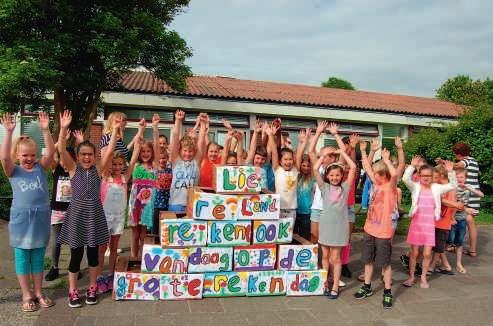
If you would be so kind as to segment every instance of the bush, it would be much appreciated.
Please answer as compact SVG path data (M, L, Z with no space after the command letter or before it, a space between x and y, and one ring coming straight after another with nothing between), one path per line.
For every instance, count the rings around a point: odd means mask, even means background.
M422 156L432 165L435 158L440 157L452 160L455 158L452 150L452 146L455 142L460 141L467 143L471 148L471 156L475 158L478 162L480 167L480 181L485 192L491 194L493 185L493 157L492 153L493 143L493 107L488 105L480 105L480 106L470 109L458 119L458 124L445 125L440 128L425 128L416 133L411 136L405 145L405 152L408 160L414 155L418 154Z

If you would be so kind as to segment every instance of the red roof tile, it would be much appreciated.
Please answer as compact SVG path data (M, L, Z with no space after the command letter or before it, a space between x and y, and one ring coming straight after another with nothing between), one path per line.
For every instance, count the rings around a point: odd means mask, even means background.
M184 93L177 92L169 88L166 83L154 76L149 72L134 71L127 74L121 79L121 85L124 91L164 94L176 94L200 97L207 97L268 102L296 104L329 107L333 107L380 111L397 113L449 117L457 117L461 111L461 107L452 103L430 98L361 91L353 91L312 86L260 81L244 80L228 77L193 76L187 79L187 89Z

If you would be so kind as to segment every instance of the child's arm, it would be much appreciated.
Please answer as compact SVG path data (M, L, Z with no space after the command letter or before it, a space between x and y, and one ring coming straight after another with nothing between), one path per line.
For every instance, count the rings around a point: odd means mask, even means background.
M371 143L370 152L368 155L368 160L370 163L370 165L373 161L375 153L379 150L380 145L379 140L378 138L374 138Z
M324 184L324 181L319 171L321 164L322 166L323 157L321 156L322 157L318 158L312 166L312 172L316 182L319 188L322 188Z
M175 121L174 126L172 130L171 137L171 144L170 157L171 163L174 163L175 161L179 156L179 144L182 126L183 124L183 120L185 116L185 112L181 110L177 110L175 113Z
M76 168L76 162L73 160L71 155L67 152L66 147L66 136L67 130L72 120L72 114L70 110L66 110L62 113L60 113L60 129L59 136L57 144L58 144L58 151L60 155L60 159L64 167L68 170L70 177L74 175Z
M255 154L257 147L258 136L262 131L262 124L258 119L255 123L255 125L251 140L249 149L245 163L248 164L253 164L253 162Z
M328 129L332 136L334 136L339 148L343 151L347 150L346 149L346 146L342 140L342 139L338 134L338 126L336 123L332 122L331 122L328 127Z
M484 197L484 193L479 189L476 189L470 186L471 185L466 185L465 188L479 197Z
M356 146L360 141L360 136L357 134L352 134L349 138L349 146L347 146L347 150L346 152L350 157L353 162L356 162Z
M448 177L449 183L443 185L439 185L440 193L442 194L448 192L457 188L457 181L456 177L455 172L453 169L454 167L454 163L450 161L444 161L444 166L448 173Z
M382 160L387 167L389 171L391 178L390 182L391 181L393 185L393 187L397 187L397 173L395 168L390 160L390 153L385 147L382 151Z
M160 118L159 114L154 114L152 118L153 139L153 144L154 160L153 165L155 169L159 168L160 149L159 142L159 126Z
M309 128L304 129L306 130L300 130L299 133L298 140L298 144L295 157L295 165L298 171L300 170L301 163L304 152L308 139L309 138L311 133L311 129Z
M44 141L46 148L45 153L40 160L40 164L43 169L49 169L51 166L54 159L53 159L55 152L55 146L49 128L49 115L45 112L39 112L38 117L38 124L42 132Z
M405 167L405 158L402 141L400 137L396 137L395 140L395 145L397 149L398 159L398 165L396 170L397 176L397 180L402 177Z
M206 137L207 131L209 127L209 119L206 113L201 113L200 116L200 125L199 136L195 158L198 164L198 166L200 166L206 149Z
M232 129L231 129L227 131L227 133L223 149L223 152L221 158L221 165L225 165L226 163L227 158L229 154L231 144L231 140L232 140L234 134L234 130Z
M7 177L11 176L15 168L15 164L11 154L12 140L12 136L16 126L15 117L10 114L11 113L6 113L0 117L0 121L6 130L6 133L4 137L0 152L1 158L0 158L2 165L4 171Z
M143 138L141 138L136 141L134 145L134 149L132 153L131 160L130 160L128 168L125 174L125 181L128 183L135 168L143 143Z
M144 134L146 126L146 121L143 117L139 122L138 126L138 130L135 136L132 138L131 142L127 145L127 149L130 150L131 150L134 145L140 140L138 139L144 138Z
M103 152L100 164L99 166L97 165L99 173L104 175L108 170L110 165L111 165L113 153L114 153L116 145L118 133L122 122L119 118L114 120L110 141L106 147L106 150Z
M361 141L360 144L360 149L362 157L362 164L363 168L371 182L375 184L375 179L372 167L368 157L366 153L366 148L367 144L365 141Z
M316 145L322 132L324 132L328 124L328 122L326 121L322 121L317 127L317 128L313 137L311 137L308 148L308 154L312 163L317 161L316 153L315 151L316 149Z
M405 170L402 179L402 180L406 186L411 192L415 189L415 185L413 181L412 180L412 176L418 165L420 164L421 158L418 154L412 157L411 163Z
M345 150L341 149L338 151L342 158L345 160L349 167L349 170L348 175L346 181L350 189L351 186L352 187L356 173L356 169L357 167L355 163L349 156L346 152Z
M266 132L268 136L268 148L270 148L271 152L271 154L272 168L274 172L279 166L279 157L277 149L277 146L274 139L274 135L277 133L278 127L274 126L271 126L266 128Z
M243 160L244 154L243 143L244 135L243 131L238 131L234 134L236 135L237 143L237 164L239 165L243 165L244 163L244 158Z

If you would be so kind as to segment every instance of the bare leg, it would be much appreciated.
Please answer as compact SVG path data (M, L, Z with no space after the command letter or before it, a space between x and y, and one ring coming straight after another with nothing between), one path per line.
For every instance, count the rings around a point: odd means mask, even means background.
M21 288L22 295L22 299L24 302L30 299L34 298L33 294L31 290L30 279L30 274L26 274L24 275L17 275L18 280Z
M77 280L79 272L74 273L70 272L69 273L69 291L72 292L75 290L77 290Z
M466 219L469 232L469 252L474 253L472 254L477 254L477 226L476 226L474 217L471 215L467 215Z
M145 236L147 232L146 226L139 226L140 230L139 231L139 238L138 257L140 257L142 255L142 251L144 243Z
M463 246L457 246L456 249L456 255L457 261L456 268L459 273L466 273L466 269L463 267L462 262L462 254Z
M412 286L415 282L415 278L416 260L418 256L419 252L419 250L418 246L412 245L411 245L409 257L409 278L403 284L406 286Z
M99 245L98 254L98 263L99 261L98 270L98 276L103 274L104 269L105 255L106 250L108 246L107 244L101 244L103 245Z
M132 258L133 257L138 257L139 249L140 228L140 226L133 226L131 227L132 231L131 251Z
M109 270L112 275L114 273L117 255L118 244L119 244L120 235L115 235L110 237L110 247L109 266Z
M339 287L339 283L341 275L341 247L330 247L330 265L332 266L333 276L333 283L332 290L338 292Z
M36 297L41 297L43 296L42 291L43 276L43 272L40 273L34 274L32 274L31 273L34 286L34 293Z
M392 281L392 272L391 265L386 265L388 266L382 267L382 271L384 280L384 283L385 289L391 289Z
M96 287L96 281L98 274L99 270L99 266L95 266L97 267L89 267L89 287ZM77 278L77 274L75 274L76 276Z
M319 231L319 223L317 222L311 222L310 228L311 238L311 242L314 243L318 243Z
M371 280L374 268L373 263L369 263L371 264L365 264L364 271L364 283L367 284L371 284Z
M420 283L421 288L429 288L429 284L427 280L427 274L430 264L432 247L430 246L424 246L423 253L423 265L421 277L421 285Z

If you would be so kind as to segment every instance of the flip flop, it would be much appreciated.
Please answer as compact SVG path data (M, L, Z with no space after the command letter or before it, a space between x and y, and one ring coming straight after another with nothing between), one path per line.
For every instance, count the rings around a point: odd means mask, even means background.
M27 300L22 302L21 307L22 311L25 312L34 312L40 309L39 308L39 307L35 301L31 298Z
M439 273L445 275L455 275L453 271L451 270L444 269L438 268L436 268L435 271L435 273Z
M471 257L477 257L477 252L468 250L464 251L463 254L464 254Z
M410 283L406 281L401 284L405 287L406 287L410 288L414 286L415 283L416 285L416 281L415 281L411 283Z
M465 268L457 266L456 269L459 273L464 274L467 272Z
M35 302L39 304L42 308L47 308L51 307L55 305L55 302L46 296L44 295L40 295L42 296L36 297Z

